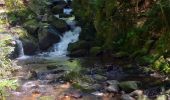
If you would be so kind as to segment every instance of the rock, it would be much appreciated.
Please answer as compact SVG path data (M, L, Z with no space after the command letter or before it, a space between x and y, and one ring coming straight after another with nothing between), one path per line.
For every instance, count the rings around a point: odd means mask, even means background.
M34 19L30 19L32 20L28 20L28 21L23 24L25 25L23 25L25 29L26 29L28 33L36 37L37 37L37 35L36 31L39 26L39 23Z
M109 92L114 92L118 93L119 91L119 85L118 87L119 82L116 80L110 80L106 82L108 85L106 88L105 86L105 90Z
M122 90L127 91L132 91L138 89L138 86L136 81L124 81L126 82L121 82L119 85Z
M112 55L117 58L120 58L129 56L130 55L126 52L122 52L124 51L120 52L115 53L117 54Z
M39 29L38 32L39 46L41 50L46 50L50 47L55 43L59 42L60 40L60 33L51 26L47 24L43 24Z
M84 49L79 49L81 50L78 50L74 51L69 53L71 54L68 54L68 56L73 57L83 57L87 55L88 54L86 50Z
M142 96L143 95L143 91L141 90L136 90L132 92L128 95L133 96Z
M90 94L93 94L91 95L100 96L104 96L104 93L97 91Z
M55 5L53 6L58 5L67 5L67 3L63 0L51 0L52 5Z
M119 84L120 83L116 80L108 80L105 82L109 85Z
M28 33L27 32L24 28L19 27L15 27L11 29L13 30L12 31L18 34L19 36L19 40L23 41L22 42L23 47L25 55L26 54L27 55L31 55L35 54L36 50L37 52L38 46L38 40L34 37Z
M21 38L22 44L23 44L24 52L26 55L34 55L36 52L38 48L38 44L36 39L30 36L29 38Z
M77 99L82 97L83 96L81 92L77 91L73 91L70 95L72 97Z
M131 96L127 94L123 94L121 97L121 100L135 100L135 99L131 97Z
M102 52L101 47L92 47L90 50L90 54L94 56L95 56L101 53Z
M81 57L86 56L89 54L89 49L91 44L89 42L85 41L81 40L83 41L79 41L74 43L69 44L68 48L68 52L69 50L70 52L69 56L77 57Z
M63 10L66 5L64 4L62 5L55 5L52 9L52 13L56 14L60 14L63 13Z
M167 96L165 95L160 95L155 99L158 100L169 100Z
M50 22L56 29L58 31L62 33L69 30L69 27L65 21L61 19L59 19L54 16L50 16L48 20L49 20L49 24Z
M89 42L82 40L74 43L69 44L68 49L68 51L72 52L78 50L83 49L88 50L90 46Z
M93 75L95 80L100 81L106 81L107 79L107 77L97 74Z
M101 84L96 84L98 83L94 84L93 83L92 88L95 90L101 90L103 88Z

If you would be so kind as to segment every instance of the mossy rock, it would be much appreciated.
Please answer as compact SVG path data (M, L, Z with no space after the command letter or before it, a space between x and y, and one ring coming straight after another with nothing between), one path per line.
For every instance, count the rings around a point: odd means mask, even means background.
M59 14L63 13L63 10L66 5L57 5L52 8L52 13L57 14Z
M83 57L88 55L88 51L84 49L78 49L80 50L76 50L69 53L68 56L73 57Z
M52 26L46 23L42 23L38 31L38 34L39 46L41 50L46 50L50 47L55 43L59 42L60 40L60 36L61 34Z
M101 47L92 47L90 50L90 54L94 56L95 56L100 53L102 52L102 51Z
M117 58L129 57L128 56L130 55L126 52L122 51L115 53L113 56Z
M67 24L64 20L56 18L55 16L50 16L48 19L50 24L52 24L57 30L58 31L62 33L68 30L69 28Z
M128 91L132 91L138 89L138 82L136 81L123 81L125 82L120 82L120 84L119 85L122 90L126 91L130 92Z
M24 27L27 31L29 33L35 36L36 36L36 31L39 26L39 24L37 20L33 19L32 20L28 20L28 21L24 23Z
M71 52L81 49L85 49L86 50L87 49L88 50L90 46L89 42L82 40L83 41L79 41L74 43L69 44L68 49L68 51L72 51Z

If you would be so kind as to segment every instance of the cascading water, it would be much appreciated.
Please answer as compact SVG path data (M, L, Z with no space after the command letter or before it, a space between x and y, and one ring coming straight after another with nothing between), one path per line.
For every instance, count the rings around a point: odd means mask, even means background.
M59 56L65 56L67 54L67 50L69 43L73 43L77 41L78 41L79 33L81 32L81 28L80 27L76 27L71 31L69 31L65 32L64 36L62 37L60 42L54 45L54 50L56 50L52 53Z
M64 34L61 38L60 42L53 45L53 52L50 52L50 55L55 56L66 56L68 52L67 50L68 46L70 43L74 43L74 42L78 41L79 34L81 31L81 27L77 26L76 25L75 18L73 15L72 17L66 18L60 18L61 19L65 20L68 25L70 26L71 30L68 31L64 33ZM63 10L63 14L64 13L68 15L70 15L72 11L72 10L71 8L67 8ZM55 17L58 17L59 19L59 16L60 15L55 15Z
M15 40L16 44L16 50L18 57L19 58L24 56L24 51L22 42L18 39Z
M77 26L76 25L75 17L73 16L66 18L60 18L59 13L58 15L54 15L55 17L66 21L66 23L70 26L71 30L65 32L63 36L60 37L60 39L61 39L59 43L54 44L51 51L49 52L39 54L39 55L58 56L66 56L68 52L67 49L69 44L78 41L79 35L79 34L81 31L81 27ZM67 15L71 15L71 14L73 10L68 6L68 7L63 9L63 13ZM65 2L69 3L69 2L73 0L65 0Z

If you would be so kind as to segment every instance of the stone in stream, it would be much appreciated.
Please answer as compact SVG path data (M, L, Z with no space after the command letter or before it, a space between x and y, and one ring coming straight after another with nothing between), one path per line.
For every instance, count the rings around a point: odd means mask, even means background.
M93 75L95 80L100 81L106 81L107 79L108 78L102 75L96 74L94 75Z
M123 94L121 97L121 100L136 100L134 98L127 94Z
M60 34L55 28L48 24L42 24L39 29L38 32L39 45L41 50L46 50L50 47L55 43L56 43L60 41Z
M97 91L90 94L93 94L91 95L100 96L104 96L104 93Z
M132 91L138 89L138 82L136 81L123 81L125 82L121 82L119 85L122 90L130 92L128 91Z
M105 82L109 85L105 87L105 90L109 92L113 92L118 93L119 91L119 85L118 87L119 82L116 80L109 80Z

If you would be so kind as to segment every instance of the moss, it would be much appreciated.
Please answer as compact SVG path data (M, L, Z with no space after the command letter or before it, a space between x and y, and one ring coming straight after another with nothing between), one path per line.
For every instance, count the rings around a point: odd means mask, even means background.
M160 58L155 61L152 65L153 68L160 71L167 73L170 73L170 65L166 59L162 56Z
M102 52L102 51L101 47L92 47L90 50L90 54L94 56L95 56L100 53Z
M24 26L24 27L27 31L29 34L35 35L36 33L36 31L39 26L39 24L37 20L33 19L31 20L29 20L25 22L23 26Z

